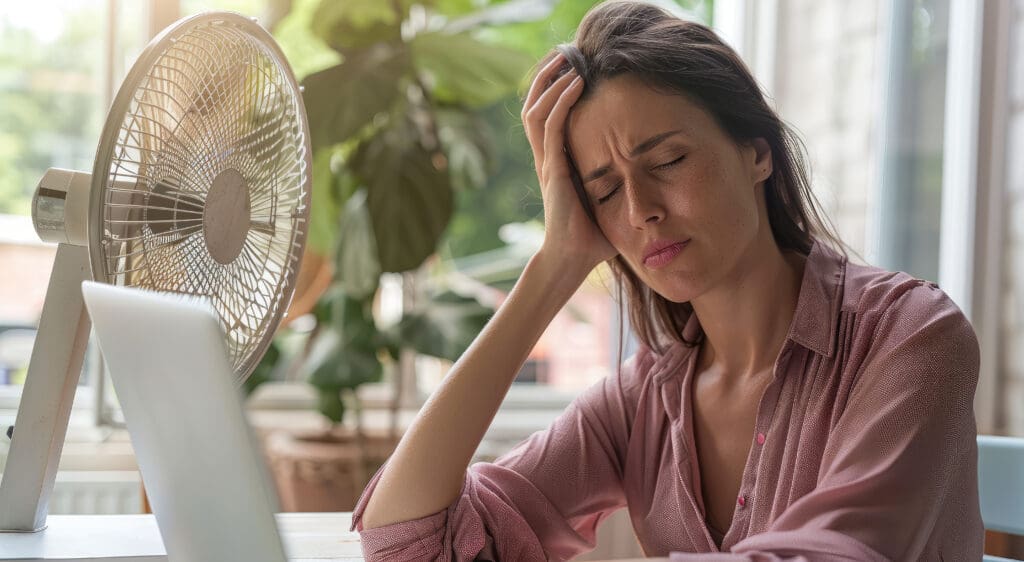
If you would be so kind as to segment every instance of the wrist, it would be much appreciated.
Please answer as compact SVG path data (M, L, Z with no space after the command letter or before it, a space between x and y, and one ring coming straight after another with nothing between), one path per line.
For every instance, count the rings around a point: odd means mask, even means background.
M560 288L571 294L575 292L593 269L593 265L583 263L564 255L557 255L542 248L531 257L524 271L524 276L528 273L540 277L545 285L555 290Z

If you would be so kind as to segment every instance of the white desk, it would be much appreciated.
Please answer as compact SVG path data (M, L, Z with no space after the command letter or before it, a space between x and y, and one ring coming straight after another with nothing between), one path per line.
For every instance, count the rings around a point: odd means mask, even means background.
M38 533L0 533L0 562L166 562L166 555L153 514L142 515L56 515L48 517L48 529ZM276 516L290 562L363 562L361 547L357 532L348 532L352 513L283 513ZM594 562L667 562L667 558L648 559L630 558Z
M166 554L153 514L141 515L52 515L47 518L48 528L38 533L0 533L0 561L93 562L166 562ZM284 513L277 515L278 526L282 534L285 548L291 562L362 562L362 551L357 533L349 532L351 513Z

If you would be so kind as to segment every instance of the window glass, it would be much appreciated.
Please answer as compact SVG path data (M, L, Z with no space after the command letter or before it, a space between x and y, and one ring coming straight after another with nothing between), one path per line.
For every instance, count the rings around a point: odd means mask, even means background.
M40 0L31 2L6 2L0 5L0 428L5 431L15 418L55 255L56 245L40 243L30 221L31 201L37 183L48 168L55 167L91 171L97 143L109 103L125 72L146 43L146 3L97 0ZM90 416L78 410L93 407L90 386L97 370L96 349L90 345L76 396L72 424L89 423ZM7 439L0 436L0 471L6 459Z
M886 125L891 130L887 151L883 156L883 177L880 213L881 233L879 265L890 269L906 271L921 278L937 281L938 275L943 155L945 89L949 22L949 2L945 0L915 0L907 3L895 2L890 53L890 109L892 122Z

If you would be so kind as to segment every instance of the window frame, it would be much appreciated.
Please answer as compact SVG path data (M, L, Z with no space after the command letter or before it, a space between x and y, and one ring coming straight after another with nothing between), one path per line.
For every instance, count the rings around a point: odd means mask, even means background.
M775 72L777 48L777 28L779 8L779 0L715 0L713 6L712 25L717 34L738 53L748 66L764 92L773 92L775 87Z
M938 284L962 310L976 330L981 350L981 367L974 409L980 433L996 432L1001 414L998 400L1000 337L999 332L1002 266L1002 184L1005 165L1005 125L1008 115L1006 88L1009 24L1012 15L1003 3L950 2L945 92ZM901 265L886 258L886 225L900 219L885 202L886 183L892 181L893 161L886 156L895 139L895 119L902 98L898 80L883 80L881 86L880 159L868 218L867 259L899 270ZM882 53L880 78L900 73L906 60L905 38L896 37L894 21L907 16L908 4L899 0L880 0ZM946 154L957 154L958 158L946 158Z
M971 321L978 336L981 353L981 368L974 409L980 433L995 433L1005 424L1005 405L1000 402L1001 306L1002 295L1004 219L1007 125L1010 112L1008 76L1013 8L1001 2L959 2L951 0L944 117L945 123L943 154L965 155L959 158L943 158L942 210L940 220L939 284ZM891 165L884 156L895 135L893 115L901 95L897 81L886 78L900 70L898 58L907 52L898 43L906 38L895 37L893 19L907 4L901 0L879 0L878 67L877 96L880 121L876 127L879 153L874 184L869 186L865 257L870 264L883 259L883 229L890 219L883 197L883 187ZM713 21L716 32L740 53L766 92L774 91L779 0L715 0Z
M950 58L947 87L946 121L954 126L952 138L946 136L944 151L953 154L970 154L968 159L944 159L943 194L945 198L949 181L949 200L943 200L943 238L940 242L940 283L970 319L978 336L980 351L980 374L974 405L979 434L998 433L1005 428L1005 404L1000 398L1003 378L1000 365L1004 236L1003 210L1006 196L1007 127L1011 111L1008 85L1011 25L1014 19L1012 7L1002 2L952 2L951 11L950 45L957 47ZM970 103L956 103L961 94Z

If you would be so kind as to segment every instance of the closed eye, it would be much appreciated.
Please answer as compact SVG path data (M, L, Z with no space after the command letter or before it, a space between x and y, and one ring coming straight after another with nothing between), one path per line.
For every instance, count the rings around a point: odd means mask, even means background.
M597 199L597 204L602 204L612 197L618 190L621 185L622 184L618 184L607 194Z
M684 155L670 162L656 166L657 169L663 169L671 167L677 164L682 161L686 157Z
M597 199L597 204L602 204L611 198L618 190L621 184L617 184L611 191L605 195ZM676 159L667 163L656 166L655 169L666 169L676 165L682 161L686 157L684 155Z

